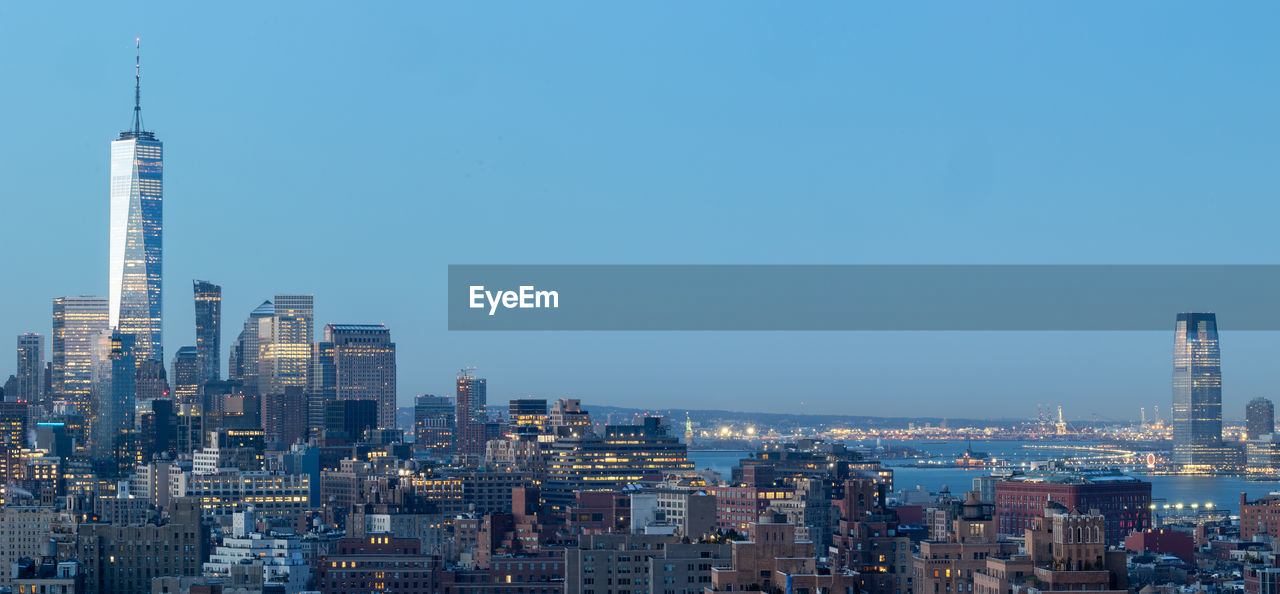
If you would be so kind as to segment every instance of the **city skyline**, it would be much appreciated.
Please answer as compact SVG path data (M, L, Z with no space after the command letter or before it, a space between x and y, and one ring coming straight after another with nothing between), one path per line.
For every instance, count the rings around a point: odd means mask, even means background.
M834 21L803 41L784 33L761 45L759 33L814 25L795 16L747 10L723 23L714 8L694 9L665 48L639 35L581 32L584 44L611 39L619 52L576 58L572 46L520 28L522 9L491 18L453 7L420 10L427 23L458 22L459 28L425 25L426 35L372 35L352 54L306 42L282 55L296 69L286 73L256 54L296 39L265 24L285 16L275 7L247 27L179 28L190 14L179 8L149 10L141 24L101 10L96 29L54 55L2 59L11 72L53 96L25 111L42 125L18 130L61 151L56 174L32 154L5 152L8 161L45 182L17 179L12 191L47 199L14 205L15 218L33 222L0 239L11 252L64 228L66 245L17 262L15 274L35 280L0 299L7 312L0 333L48 332L47 299L60 295L102 295L103 195L103 137L125 126L134 34L148 44L148 120L166 132L166 266L171 282L208 277L224 287L224 315L235 325L258 303L277 293L315 294L317 323L382 322L395 332L399 355L419 363L401 370L399 406L408 406L416 393L447 393L454 369L474 364L494 381L495 395L579 398L618 406L640 397L679 406L704 375L717 377L716 390L697 390L706 407L784 411L800 368L804 411L908 414L916 401L949 416L961 416L965 400L981 397L1016 416L1033 415L1035 402L1066 403L1068 417L1137 418L1137 409L1168 403L1168 336L1164 334L920 334L507 334L501 339L443 331L443 266L468 261L737 262L1265 262L1266 175L1276 117L1265 107L1276 91L1258 80L1271 39L1254 26L1162 14L1163 31L1136 47L1125 32L1152 17L1140 7L1116 7L1113 20L1095 23L1099 44L1086 49L1047 22L1078 19L1049 7L1030 9L1028 29L1045 32L1029 56L1018 33L947 8L919 25L957 49L951 56L925 53L858 24L856 41L834 23L909 19L895 8L836 9ZM1231 333L1229 312L1219 312L1230 345L1223 396L1227 418L1242 417L1244 403L1280 384L1269 364L1280 343L1271 333ZM372 242L319 263L269 266L260 254L289 248L289 239L252 232L257 220L287 220L295 236L339 221L381 231ZM1213 220L1234 230L1213 246L1192 248L1162 239L1181 211L1208 196L1216 197ZM313 151L334 129L365 129L394 155L387 170L370 153ZM636 55L688 55L700 25L722 24L726 43L659 74ZM455 201L472 207L498 241L481 246L434 220ZM164 313L169 349L195 343L190 300L169 296ZM1195 31L1222 41L1179 71L1161 67L1168 55L1185 57L1178 40ZM315 16L320 31L377 33L388 25L358 14L349 21ZM381 253L422 254L412 267L363 266ZM664 243L617 225L622 216L677 237ZM594 95L575 97L565 91L586 74L603 77ZM551 350L591 372L570 374L534 354ZM593 150L615 134L635 138L634 150ZM448 60L408 62L414 54L468 57L466 70ZM1064 370L1091 367L1104 381L1075 381ZM949 26L954 18L985 34L980 44ZM894 237L866 220L907 220ZM271 138L272 150L243 143L247 130ZM344 198L370 193L405 199L365 200L357 211ZM228 93L241 88L263 89L249 105ZM413 242L423 226L442 235L428 246ZM664 175L639 178L634 164L645 160ZM1129 84L1130 69L1145 71L1157 84ZM628 15L653 26L671 26L654 13ZM693 91L676 96L660 84L669 78ZM289 100L295 87L314 99L308 107ZM369 190L358 171L385 171ZM536 52L520 52L522 36L534 36ZM731 223L704 240L702 230L721 221ZM952 72L976 75L974 86L963 86ZM56 96L72 87L92 102ZM571 125L554 115L569 112L587 125ZM701 82L705 71L721 72L719 83ZM542 204L568 214L559 219L543 214ZM514 75L523 70L546 73L546 80ZM14 30L13 43L30 41L30 32ZM430 97L433 109L421 109L414 97ZM739 202L755 213L727 214ZM770 210L784 195L792 208ZM935 109L924 97L949 97ZM993 385L991 365L1006 367ZM1084 85L1084 99L1063 90ZM651 372L635 378L634 360ZM655 214L681 209L677 221ZM604 380L634 376L624 387ZM401 295L423 295L411 308ZM1048 386L1043 376L1069 378Z
M0 330L15 347L0 377L0 593L348 594L699 594L748 591L805 594L1277 594L1280 589L1280 443L1274 402L1280 389L1280 264L1270 264L1280 151L1277 4L1205 6L1141 0L1120 5L978 4L513 4L500 7L442 3L193 6L144 1L58 10L0 3L0 68L19 91L0 95L16 141L0 145L7 169Z

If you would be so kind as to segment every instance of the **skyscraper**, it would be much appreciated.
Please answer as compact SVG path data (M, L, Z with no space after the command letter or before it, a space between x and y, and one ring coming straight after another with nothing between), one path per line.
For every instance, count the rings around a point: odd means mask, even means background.
M196 354L199 364L199 382L218 380L220 376L221 298L221 287L207 281L195 280L193 285L195 305L196 341ZM178 380L174 377L175 385Z
M379 428L396 428L396 355L395 344L391 341L389 329L385 325L339 324L327 324L324 333L324 342L333 343L333 358L335 374L336 397L340 400L366 399L377 401L377 420Z
M337 399L336 390L336 375L333 342L322 342L313 343L312 348L311 368L308 379L309 387L307 395L308 415L308 434L317 435L319 431L325 427L325 403Z
M200 365L204 362L199 359L199 347L183 346L176 353L172 363L171 372L172 398L181 404L198 404L199 385L207 379L201 375L206 371Z
M55 397L69 400L81 406L83 412L88 406L93 386L94 343L109 326L108 299L101 297L56 297L52 303L52 337L53 391Z
M274 315L274 304L268 299L254 309L244 324L243 329L233 345L230 357L229 379L242 382L244 392L254 394L259 394L259 343L260 325L269 324Z
M114 458L117 437L124 431L133 428L135 403L137 363L134 351L134 336L117 331L112 333L109 340L110 379L109 388L101 391L98 395L93 417L93 457L97 460L106 460Z
M1274 405L1271 400L1261 397L1257 397L1248 402L1246 409L1246 440L1258 440L1261 436L1274 433Z
M11 400L21 400L29 402L38 402L42 400L43 392L44 354L44 336L34 333L25 333L17 337L17 394L5 396Z
M1219 343L1215 313L1179 313L1176 318L1173 360L1173 462L1184 465L1197 466L1222 464L1225 453L1222 440L1221 374Z
M135 103L132 129L121 132L111 144L109 273L109 323L111 328L135 337L136 360L152 359L163 362L162 320L162 202L163 146L154 133L143 129L140 108L140 60L135 65Z
M311 359L311 353L314 330L314 295L275 295L273 314L269 324L259 324L259 393L264 395L271 394L283 394L285 388L292 386L306 388Z
M483 454L485 450L486 436L486 425L488 421L487 406L487 381L483 378L476 378L474 369L463 369L457 374L456 393L456 428L457 447L459 452L469 454Z

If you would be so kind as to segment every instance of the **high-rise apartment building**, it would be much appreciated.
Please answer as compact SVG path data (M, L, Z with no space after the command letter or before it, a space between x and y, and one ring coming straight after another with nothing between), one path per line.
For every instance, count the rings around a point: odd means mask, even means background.
M203 376L202 362L199 357L198 351L199 347L183 346L176 353L173 360L171 370L171 378L172 396L179 404L193 404L198 403L199 386L207 379Z
M488 422L487 405L487 379L475 377L475 369L463 369L456 376L456 433L457 447L460 453L481 455L485 452L486 436L486 426Z
M1246 407L1246 440L1258 440L1261 436L1274 433L1275 423L1274 424L1275 415L1273 402L1267 398L1259 397L1249 401Z
M1227 451L1222 442L1221 363L1216 317L1214 313L1179 313L1176 318L1173 360L1173 461L1179 464L1193 466L1210 466L1222 464Z
M69 400L87 409L92 391L94 362L93 355L95 341L109 328L109 314L108 299L100 297L79 296L54 298L52 304L52 380L54 397Z
M364 399L377 401L378 428L396 428L396 354L395 345L391 340L389 329L385 325L339 324L327 324L324 333L324 342L333 344L333 354L336 398L342 400Z
M17 341L17 393L13 395L6 394L6 398L10 400L20 400L30 402L38 402L42 400L43 394L44 356L44 336L34 333L25 333L18 336Z
M132 129L121 132L111 144L110 185L109 297L109 326L119 332L134 335L137 359L164 360L162 332L162 211L163 145L152 132L143 128L140 107L140 65L135 64L135 103Z
M193 285L195 307L196 341L195 349L199 363L199 382L214 381L220 379L221 319L221 287L208 281L196 280Z

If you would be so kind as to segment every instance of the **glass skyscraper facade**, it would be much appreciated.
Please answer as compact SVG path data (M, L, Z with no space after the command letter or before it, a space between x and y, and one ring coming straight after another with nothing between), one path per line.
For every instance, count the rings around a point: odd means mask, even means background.
M108 299L101 297L78 296L54 298L52 305L52 374L53 394L55 398L69 400L87 410L93 388L94 356L94 344L108 328Z
M1173 461L1178 464L1194 466L1221 464L1225 453L1222 437L1221 371L1219 342L1215 313L1179 313L1176 319L1173 361Z
M44 336L34 333L25 333L18 336L17 343L17 394L15 399L30 402L41 402L43 396L44 356Z
M259 395L259 343L260 327L271 323L274 316L274 304L268 299L254 309L244 324L243 329L232 346L229 363L229 378L241 382L246 393Z
M260 394L283 394L287 386L306 388L311 359L312 342L314 333L314 295L282 295L275 296L272 318L269 324L260 324L259 329L259 370Z
M198 404L199 385L207 380L201 376L203 372L198 354L198 347L184 346L177 350L172 363L170 376L173 399L182 404Z
M219 380L220 375L220 355L221 287L207 281L196 280L193 284L195 307L196 339L195 349L199 365L199 382Z
M134 129L122 132L111 144L110 183L109 299L109 323L111 328L134 336L137 359L164 360L162 333L162 203L163 145L152 132L142 129L139 105L135 103Z
M98 396L92 420L93 457L98 460L110 460L115 458L115 450L119 436L133 426L136 392L137 363L134 349L135 341L132 335L114 331L109 338L110 383Z

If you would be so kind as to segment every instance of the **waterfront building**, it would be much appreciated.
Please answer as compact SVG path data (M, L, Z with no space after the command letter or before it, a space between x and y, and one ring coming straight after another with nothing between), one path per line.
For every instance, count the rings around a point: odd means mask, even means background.
M1238 455L1233 456L1233 450L1222 443L1221 359L1216 318L1214 313L1180 313L1176 317L1173 362L1173 461L1190 469L1214 470L1227 466L1239 466Z
M1255 440L1275 432L1275 414L1273 402L1266 398L1259 397L1250 400L1246 406L1246 440Z
M1050 471L1015 476L995 484L995 510L999 534L1017 536L1032 527L1033 519L1044 516L1044 502L1052 501L1071 509L1098 510L1106 520L1106 544L1118 546L1129 533L1148 529L1151 525L1151 483L1113 471L1054 472Z

